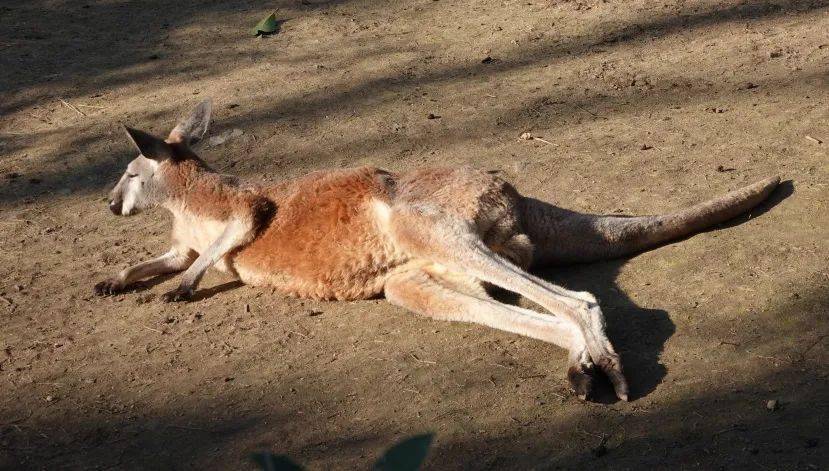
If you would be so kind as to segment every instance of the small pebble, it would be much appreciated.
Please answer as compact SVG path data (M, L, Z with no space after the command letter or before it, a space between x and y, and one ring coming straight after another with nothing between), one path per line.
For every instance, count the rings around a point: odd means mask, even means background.
M766 406L767 410L771 411L775 411L779 408L779 404L777 400L775 399L767 401Z

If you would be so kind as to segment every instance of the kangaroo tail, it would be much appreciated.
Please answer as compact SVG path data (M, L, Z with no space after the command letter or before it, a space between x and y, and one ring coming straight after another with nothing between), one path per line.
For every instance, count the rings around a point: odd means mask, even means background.
M764 200L779 185L780 177L772 177L731 192L721 197L675 212L663 215L634 217L589 215L566 210L541 201L526 197L522 199L522 221L524 229L535 246L533 265L585 262L618 257L639 252L694 233L730 219L749 210Z

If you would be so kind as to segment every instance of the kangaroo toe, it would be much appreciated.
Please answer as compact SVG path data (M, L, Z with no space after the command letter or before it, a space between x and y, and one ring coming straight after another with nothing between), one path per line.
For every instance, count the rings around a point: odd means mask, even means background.
M122 283L118 279L114 278L110 278L98 283L94 287L94 293L99 296L107 296L115 294L121 291L123 291L124 287Z

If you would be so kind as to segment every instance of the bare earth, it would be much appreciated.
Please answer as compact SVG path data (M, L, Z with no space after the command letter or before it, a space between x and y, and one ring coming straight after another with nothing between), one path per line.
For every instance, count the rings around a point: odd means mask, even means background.
M249 453L272 449L314 469L367 468L386 446L414 433L436 433L427 469L826 469L829 464L829 325L829 126L829 1L564 1L421 0L407 1L211 1L19 0L0 3L0 375L0 469L250 469ZM632 402L582 403L567 390L564 351L543 343L471 325L431 322L377 300L347 303L308 302L241 285L212 272L193 303L166 305L157 298L176 283L167 277L111 299L92 296L92 285L123 267L167 250L169 218L162 210L117 219L106 210L105 195L133 154L118 125L120 121L161 134L203 97L214 97L216 113L212 137L239 128L244 134L199 151L216 169L254 179L276 181L320 168L374 164L395 171L436 164L470 164L499 171L523 192L574 209L602 213L654 213L678 208L778 173L786 181L768 203L731 224L626 260L546 270L544 278L598 295L631 383ZM248 29L275 7L284 22L279 35L253 39ZM518 139L526 131L549 142Z

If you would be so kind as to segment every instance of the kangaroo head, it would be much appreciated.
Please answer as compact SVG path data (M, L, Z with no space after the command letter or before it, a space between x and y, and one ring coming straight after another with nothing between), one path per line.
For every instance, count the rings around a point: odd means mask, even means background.
M196 156L189 149L190 145L199 140L205 135L210 121L211 101L207 99L196 106L191 113L174 128L166 139L161 139L139 130L124 126L127 136L140 154L128 164L126 170L110 193L109 208L114 214L127 216L132 215L143 209L160 203L164 193L162 180L158 172L162 166L175 164L176 161Z

